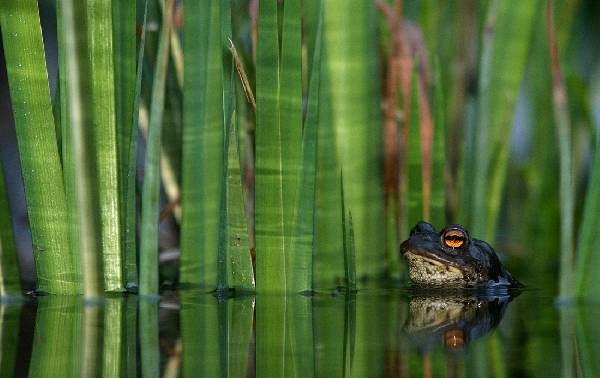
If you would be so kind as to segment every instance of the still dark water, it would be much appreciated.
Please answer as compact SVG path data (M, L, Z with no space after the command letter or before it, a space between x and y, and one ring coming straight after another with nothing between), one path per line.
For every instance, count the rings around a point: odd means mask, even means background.
M160 302L140 299L136 296L109 298L100 305L84 305L80 298L58 297L41 297L21 302L3 302L1 309L0 376L67 377L93 376L196 377L312 377L429 377L600 376L600 307L556 306L553 297L542 290L525 290L514 296L507 293L440 293L396 289L364 291L351 296L253 296L219 299L212 295L184 291L163 296Z

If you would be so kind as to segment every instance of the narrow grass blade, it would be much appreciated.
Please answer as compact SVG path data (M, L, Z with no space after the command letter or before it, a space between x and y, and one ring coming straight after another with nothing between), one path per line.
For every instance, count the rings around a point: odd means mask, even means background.
M212 290L217 286L217 260L219 237L221 190L223 171L223 137L224 129L223 118L223 54L220 21L221 4L218 0L203 2L186 2L184 37L184 63L185 69L184 82L183 144L182 209L181 261L181 282L196 285Z
M153 82L150 121L147 142L145 165L145 174L142 192L142 206L140 246L140 295L158 295L158 250L160 191L160 141L163 118L165 89L169 58L169 36L171 27L173 0L167 0L165 15L161 29L155 74Z
M196 376L209 377L227 376L225 372L221 372L221 355L226 352L219 349L219 324L217 299L213 296L202 293L184 292L180 296L181 308L181 331L183 356L182 357L182 372L184 377L192 377Z
M277 19L277 2L273 0L266 0L259 2L258 40L256 60L256 91L257 95L256 132L256 173L255 196L256 264L256 283L258 292L282 292L286 291L283 194L282 151L280 127L279 71L279 49Z
M368 376L378 371L385 365L385 344L382 342L389 331L389 326L386 321L388 308L385 301L380 296L372 295L361 295L360 293L356 295L355 302L355 339L352 360L352 376ZM346 310L349 315L350 338L352 336L352 303L349 303L350 307Z
M202 138L200 127L203 121L203 114L202 110L205 94L202 89L206 79L206 55L209 37L208 26L210 22L210 1L204 1L200 2L187 0L185 4L183 37L184 59L183 128L182 155L182 203L181 256L180 279L182 283L201 283L204 274L200 249L203 245L202 233L197 230L204 230L202 204L203 198L202 175L198 174L201 170L201 148Z
M74 152L73 137L73 132L70 125L69 102L69 74L67 71L67 34L65 31L65 23L62 4L56 3L57 21L58 65L58 84L56 89L55 108L55 122L57 122L57 134L60 133L60 150L66 199L68 214L68 226L70 250L73 251L76 266L81 267L80 241L80 225L78 219L77 194L76 163Z
M164 191L168 199L169 203L180 203L181 199L181 157L182 135L182 87L183 73L182 71L183 59L178 32L173 24L170 35L170 62L167 76L166 91L166 98L161 140L161 177ZM181 211L179 206L175 206L173 210L174 217L177 222L181 223ZM164 6L161 6L162 13L164 14ZM176 43L177 47L173 45Z
M281 377L285 376L286 368L286 347L290 341L286 339L287 330L286 319L286 312L288 309L288 296L282 295L258 295L256 299L256 376L267 377Z
M12 377L18 375L18 373L15 369L17 355L18 355L20 331L20 319L22 308L21 304L3 304L0 308L0 376L5 377Z
M356 292L356 252L354 240L354 234L351 213L346 207L343 179L343 174L340 174L340 184L342 216L341 221L343 229L343 247L344 259L345 281L345 288L347 292Z
M83 305L85 306L80 310L83 315L83 321L81 335L80 367L78 375L86 377L95 375L101 368L100 362L102 354L100 329L101 327L101 308L98 302L90 302Z
M50 372L58 372L65 377L80 377L82 363L83 321L83 311L80 298L72 296L47 296L38 298L38 302L35 323L35 328L29 373L29 377L47 377Z
M219 219L219 240L217 260L217 293L232 287L232 271L233 267L230 263L229 254L231 245L229 240L230 234L228 228L228 223L233 220L228 218L229 206L229 199L228 195L231 188L228 187L229 183L229 163L230 149L233 147L231 138L237 138L237 135L231 135L231 129L235 114L235 107L236 105L234 93L235 87L233 58L228 54L223 57L225 62L222 70L223 96L222 109L224 130L223 135L223 173L221 177L221 189ZM231 21L231 4L230 0L220 2L221 26L220 32L222 47L229 47L232 36ZM245 220L242 211L242 216L239 220ZM232 204L240 209L238 204ZM237 142L234 147L237 149ZM228 71L224 67L229 67ZM243 204L241 208L243 211Z
M434 120L433 125L433 139L432 158L431 181L430 214L430 223L439 228L446 224L446 201L445 178L446 150L446 134L444 92L443 92L439 61L436 59L434 68L433 115Z
M226 167L227 177L226 190L227 208L226 213L227 227L227 251L228 261L231 273L231 287L237 290L246 291L252 291L255 287L254 275L248 240L248 225L246 221L244 196L242 182L241 164L237 139L238 135L236 124L237 120L233 117L229 128L227 165Z
M121 376L124 362L126 342L124 333L125 327L124 321L125 317L124 311L125 307L125 298L115 297L111 298L106 298L104 304L103 334L102 338L103 342L103 359L102 372L104 377L114 377Z
M345 296L345 309L344 332L344 342L343 363L344 377L352 377L355 366L353 366L356 347L356 305L356 296L352 294Z
M141 298L139 305L140 310L139 319L139 340L141 373L143 377L156 378L160 377L159 325L159 305L158 301Z
M297 204L297 195L300 173L302 166L302 63L301 55L302 49L301 40L302 0L291 0L284 3L281 48L280 83L279 90L281 151L282 183L283 219L286 253L292 245L295 232L294 211ZM293 254L286 254L286 272L290 272L297 265ZM288 284L294 281L287 278Z
M344 377L344 360L346 325L346 309L344 296L313 296L313 319L315 372L315 376L320 377Z
M577 285L577 296L591 300L598 300L600 297L600 277L596 273L600 264L600 234L597 232L600 227L600 143L597 143L592 168L591 178L588 185L586 197L584 205L584 211L578 239L576 275Z
M377 18L374 1L368 0L361 0L350 3L344 0L324 0L324 40L326 53L323 67L329 72L329 95L331 102L331 119L335 137L335 153L340 165L337 171L343 168L348 207L352 209L355 224L357 255L357 274L359 278L381 276L384 272L385 251L384 247L385 235L383 207L382 172L380 161L383 154L382 133L380 87L378 72L379 67L376 38Z
M98 297L103 290L100 239L100 223L95 210L99 205L98 193L94 185L96 178L94 135L93 129L87 126L92 122L91 115L92 100L90 86L91 79L86 38L87 29L85 13L85 3L67 0L60 2L59 22L61 23L59 41L59 49L62 38L64 50L59 54L64 64L64 71L69 73L66 85L68 102L62 107L69 115L62 128L71 132L65 132L65 139L69 144L63 148L68 166L65 175L66 187L70 209L69 220L71 224L69 231L72 238L79 241L80 265L83 278L83 293L88 298ZM79 223L79 227L72 223Z
M78 269L75 256L69 245L67 208L50 95L37 2L33 0L19 1L1 0L0 5L0 17L12 106L16 129L28 211L33 243L33 251L36 264L37 286L39 290L56 294L74 294L80 291Z
M515 6L503 1L492 1L488 6L488 13L483 40L480 66L479 97L477 112L476 146L474 151L475 167L474 188L471 219L471 228L475 237L485 237L485 240L493 240L504 190L514 106L525 70L525 66L529 49L530 36L539 8L539 1L521 2Z
M240 377L247 376L251 340L254 309L254 297L243 297L235 298L228 301L231 307L229 342L228 350L229 360L228 372L231 377Z
M138 314L139 310L138 301L138 297L133 296L129 296L126 298L125 309L125 337L124 354L125 352L124 360L124 373L123 375L129 378L135 378L138 374L138 349L137 351L138 343Z
M556 128L557 141L560 153L560 251L559 296L563 299L572 299L575 293L576 285L574 273L574 211L575 191L573 179L573 170L572 131L569 113L568 98L565 85L561 73L554 22L552 2L547 0L546 5L546 21L550 60L551 61L554 121Z
M313 261L316 199L317 159L318 143L317 139L319 120L319 103L322 33L322 17L321 15L316 38L317 38L310 79L306 120L304 124L302 139L302 158L297 197L294 216L294 222L295 230L291 244L291 251L289 255L287 282L289 292L295 293L313 290Z
M312 296L300 295L287 295L286 315L285 376L306 377L315 377L314 362L313 314L312 307Z
M600 315L597 307L587 306L581 306L576 308L576 317L575 321L576 337L576 348L577 358L583 376L598 376L600 373L600 363L597 358L600 349L598 343L595 342L599 336L598 330L595 326L595 320Z
M0 297L17 296L21 296L21 288L17 257L17 251L13 232L12 221L4 177L4 171L0 163Z
M115 72L116 84L115 89L117 134L119 138L118 147L120 197L121 225L124 276L125 288L138 283L137 275L136 224L136 186L135 176L137 168L137 126L138 108L135 103L139 101L140 91L138 81L142 77L136 72L141 70L143 60L146 26L147 1L144 2L144 16L140 40L140 47L136 58L136 2L124 2L114 1L113 6L113 29Z
M339 174L340 170L334 153L335 149L334 131L332 125L332 116L330 98L330 82L328 72L322 66L321 73L318 116L317 145L316 198L315 202L316 212L314 227L311 231L314 238L313 267L313 291L325 291L334 289L344 284L344 274L343 253L343 228L340 222L342 214L340 203ZM323 45L323 60L327 59L327 51Z
M121 216L119 189L119 172L115 99L115 75L113 37L112 6L110 2L99 0L86 0L86 12L89 73L91 77L91 115L94 133L99 201L101 228L101 239L104 273L104 286L106 291L115 291L122 290L124 286L120 220Z
M420 129L419 97L418 76L416 69L413 73L412 82L411 100L408 140L407 165L407 218L409 227L413 227L418 222L424 219L423 186L423 170L422 149Z

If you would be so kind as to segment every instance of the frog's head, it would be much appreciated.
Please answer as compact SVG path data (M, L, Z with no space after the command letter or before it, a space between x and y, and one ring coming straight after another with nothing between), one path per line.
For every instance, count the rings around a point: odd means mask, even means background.
M416 285L443 286L471 286L492 281L502 284L507 284L511 282L502 282L504 277L507 281L510 276L504 270L493 250L487 243L471 238L464 227L455 224L446 226L441 232L437 232L433 225L425 222L420 222L411 230L409 239L401 243L400 252L408 260L410 280Z

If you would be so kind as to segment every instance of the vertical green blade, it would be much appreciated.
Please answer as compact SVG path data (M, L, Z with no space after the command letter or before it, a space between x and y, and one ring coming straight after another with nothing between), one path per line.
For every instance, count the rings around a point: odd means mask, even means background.
M252 329L254 309L254 297L239 297L228 301L231 310L228 354L229 354L229 362L228 371L231 377L239 377L246 376L248 368L250 346L252 334Z
M378 72L379 67L376 38L377 16L374 2L370 0L357 0L350 3L345 0L328 0L324 3L324 40L326 53L324 63L328 74L332 121L334 131L335 151L340 166L336 172L343 168L348 205L352 210L355 224L357 256L357 276L361 278L379 276L384 272L385 252L384 248L385 234L383 207L382 172L380 162L383 155L383 146L381 138L381 105Z
M237 191L233 195L239 201L241 200L236 181L232 183L236 188L230 188L229 183L231 176L229 169L229 163L239 166L239 162L231 161L237 157L237 135L232 133L232 128L235 117L235 94L234 68L233 57L227 53L224 58L226 62L222 70L223 96L223 123L224 127L223 138L223 173L221 177L221 191L219 215L219 242L217 260L217 291L221 291L234 286L232 280L233 260L230 261L230 252L237 256L244 255L243 249L249 250L247 242L247 232L245 236L245 247L241 246L244 235L237 235L240 241L237 245L241 247L240 251L229 250L235 248L236 244L231 244L229 222L245 221L243 203L236 202L232 204L240 214L237 214L239 218L235 220L228 218L230 198L229 194L231 189ZM232 36L231 21L231 0L221 1L221 43L223 48L230 45ZM244 230L243 224L233 232L236 233ZM241 189L241 177L240 175L239 189Z
M135 104L140 94L137 83L136 64L136 2L113 1L113 33L114 49L116 117L118 145L120 208L121 214L121 246L123 253L124 278L126 287L137 283L136 241L135 173L137 166L136 154L137 150L137 124L133 119L138 117ZM145 11L142 27L142 35L140 39L140 50L138 64L141 69L141 60L143 56L143 47L145 39Z
M166 10L162 25L157 56L157 61L152 91L152 100L150 112L150 121L147 142L145 166L145 174L142 192L142 203L140 247L140 295L158 295L158 250L160 191L160 141L163 118L166 78L169 60L169 49L171 22L171 12L173 0L167 0Z
M285 338L290 337L286 334L287 327L286 322L289 297L284 295L272 295L264 294L257 296L256 301L256 376L281 377L286 376L286 347L290 341Z
M63 48L59 61L64 63L64 72L69 74L64 78L67 83L61 83L67 90L66 96L60 96L68 101L61 108L69 114L61 118L66 119L62 129L67 130L63 139L66 143L63 149L66 164L65 179L68 198L70 227L71 245L75 248L75 240L78 240L78 251L80 256L84 295L89 298L98 297L102 291L102 273L99 218L96 211L99 202L96 184L95 146L94 129L90 127L92 112L91 80L87 41L86 3L69 0L60 2L59 21L62 25L59 29L59 49L62 43Z
M20 319L22 308L21 304L3 304L0 308L0 372L0 376L7 377L15 376L19 373L15 369L19 349L20 327Z
M4 171L0 163L0 297L13 296L21 296L21 289L18 266L17 253L14 236L8 198L4 178Z
M5 52L11 100L15 122L28 211L32 236L34 258L36 263L37 285L39 290L57 294L73 294L79 292L79 276L75 258L70 248L67 221L67 207L51 102L37 2L33 0L18 1L2 0L0 4L0 24Z
M472 200L471 228L475 237L483 237L489 241L493 240L497 223L504 187L514 106L523 77L530 44L530 34L539 9L539 1L520 2L516 4L509 4L504 1L491 1L488 6L488 16L483 37L480 67L479 98L477 113L476 143L474 153L475 165L474 190Z
M69 74L67 70L67 32L73 31L65 31L65 23L62 4L56 3L57 19L58 66L59 73L57 90L58 101L55 105L55 109L58 108L58 112L54 113L59 117L54 121L60 121L60 126L61 142L60 149L64 183L68 214L68 227L70 248L76 260L76 266L81 267L80 250L80 227L78 219L77 197L76 162L74 153L73 136L73 132L71 128L69 110Z
M182 201L181 274L181 282L200 286L212 290L217 286L217 256L218 252L222 177L223 173L223 135L224 131L223 116L223 48L221 36L220 17L221 7L219 1L214 0L209 2L194 2L186 3L184 38L185 64L184 107Z
M103 328L104 333L102 338L103 342L103 359L102 372L104 377L116 377L122 375L122 369L124 361L126 341L124 332L125 328L124 324L125 316L124 310L125 306L125 298L117 297L105 299L104 311Z
M150 300L142 298L139 304L139 335L140 359L141 373L143 377L156 378L160 377L160 360L159 337L159 305L158 301Z
M119 173L115 97L115 73L112 31L112 2L100 0L86 0L87 10L86 14L88 46L88 59L91 77L92 115L96 153L97 180L99 199L101 226L101 241L104 270L104 282L105 290L110 291L122 290L124 286L120 220L121 210L119 206Z
M229 129L226 194L227 202L227 212L226 216L227 222L227 254L231 271L231 287L235 289L252 291L255 287L254 275L248 240L248 225L246 221L244 196L242 183L241 162L239 158L239 150L237 140L238 136L235 116L231 121L231 125Z
M29 377L46 377L51 372L60 372L63 377L80 377L82 361L82 340L83 310L80 298L72 296L47 296L38 298L38 302L35 323L35 328L29 373Z
M343 285L344 273L343 256L340 252L343 248L342 226L340 222L342 214L340 206L339 174L340 170L335 153L334 131L332 125L332 112L330 94L331 83L328 72L322 65L320 75L319 103L318 112L316 186L315 202L316 212L314 227L311 231L314 238L313 269L313 289L317 291L329 290ZM322 59L326 62L328 52L324 44L322 52Z
M282 155L280 124L279 75L279 56L276 0L266 0L259 3L258 37L256 59L256 92L257 96L256 131L256 174L255 197L256 269L257 292L279 292L286 291L284 233Z
M203 116L202 108L205 94L202 89L206 79L206 56L209 35L208 27L210 20L210 1L194 1L186 0L185 4L184 23L184 60L183 127L182 156L182 214L180 279L182 283L201 283L204 275L202 260L203 233L197 230L204 230L204 224L202 204L203 196L203 185L201 171L201 163L202 155L200 146L202 142L201 126L203 121Z
M199 376L204 377L212 377L227 376L226 372L221 371L221 355L223 351L219 350L219 334L218 299L211 295L191 292L182 292L180 297L181 307L181 315L182 361L182 376L187 377Z
M345 337L347 329L345 311L346 309L344 296L314 296L312 305L313 313L313 323L315 364L315 376L320 377L344 377L344 368Z
M430 216L429 221L436 227L443 227L446 223L446 201L445 178L446 149L445 144L446 127L445 122L445 106L439 62L436 59L434 69L434 82L433 105L434 117L433 134L432 165L431 177Z
M407 217L409 227L412 227L423 219L423 167L420 129L418 75L416 68L412 77L412 84L411 101L408 139L407 168Z
M306 119L302 137L302 159L294 217L294 224L295 230L288 260L288 291L296 293L313 290L313 259L315 223L317 158L318 143L317 139L319 118L319 101L321 61L322 11L320 14L311 75L310 79Z
M599 275L595 274L600 266L600 235L598 232L600 225L600 144L597 142L594 160L592 167L592 175L588 187L585 202L582 222L579 234L577 256L577 271L576 275L577 283L577 295L584 298L596 300L600 297L600 288Z
M291 247L295 233L294 210L297 203L297 195L300 172L302 168L302 64L301 53L302 49L301 40L302 0L291 0L284 3L283 18L283 25L281 45L280 83L284 83L279 88L281 150L283 217L286 252ZM296 266L295 255L287 254L286 259L286 271L289 272ZM287 278L288 283L293 283L293 279Z

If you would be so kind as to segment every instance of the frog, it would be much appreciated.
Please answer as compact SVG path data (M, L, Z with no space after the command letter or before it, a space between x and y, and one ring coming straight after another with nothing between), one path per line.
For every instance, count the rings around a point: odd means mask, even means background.
M409 275L413 285L435 287L490 287L494 286L515 287L524 286L518 281L506 270L492 247L486 241L471 238L468 231L461 224L449 224L441 232L437 231L433 225L424 221L420 221L411 229L409 238L400 245L400 253L408 261Z

